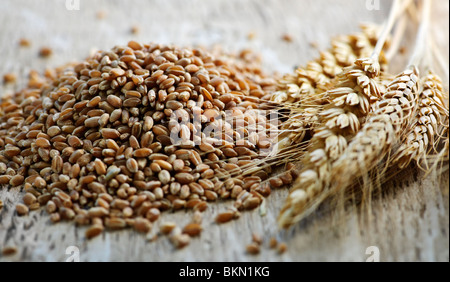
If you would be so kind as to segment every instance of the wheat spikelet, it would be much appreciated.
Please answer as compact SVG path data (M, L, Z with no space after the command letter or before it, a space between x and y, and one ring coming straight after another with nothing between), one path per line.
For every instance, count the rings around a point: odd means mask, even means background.
M445 105L443 93L444 92L441 79L430 71L421 81L422 90L419 96L418 108L413 122L410 126L403 139L399 148L395 150L391 161L400 168L404 168L413 160L417 162L425 161L430 154L436 154L438 144L444 136L445 129L448 128L448 110Z

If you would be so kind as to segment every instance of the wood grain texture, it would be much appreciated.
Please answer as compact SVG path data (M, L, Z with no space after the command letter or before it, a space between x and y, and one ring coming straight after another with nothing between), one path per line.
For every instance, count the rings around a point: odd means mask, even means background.
M0 198L6 205L0 212L0 249L9 246L17 246L17 254L10 256L0 256L0 261L63 261L67 258L66 247L73 246L80 248L81 261L365 261L368 246L379 246L381 261L449 261L449 178L447 173L437 181L429 177L422 180L422 172L410 168L384 186L382 195L374 199L366 210L351 209L345 216L329 212L318 212L288 231L277 231L276 217L287 194L287 189L276 191L267 199L267 215L261 217L257 210L243 213L240 219L223 225L213 223L214 217L232 202L211 204L204 216L204 232L185 249L175 250L166 237L150 242L142 235L130 230L107 232L88 242L84 236L85 228L78 228L72 223L51 224L45 211L32 212L29 216L17 217L13 208L20 199L20 190L0 188ZM380 10L368 11L364 0L345 1L319 0L297 1L253 0L249 1L233 0L201 1L172 0L133 1L80 0L80 11L66 11L64 1L3 0L0 6L0 75L9 72L18 73L19 79L16 85L1 88L0 93L8 93L22 88L30 69L42 70L85 58L94 49L107 49L132 39L144 42L174 43L187 46L220 44L230 51L251 48L262 54L266 71L289 72L297 65L303 65L318 54L309 44L315 41L321 50L328 46L331 36L355 32L361 22L382 22L387 16L391 1L381 1ZM448 66L449 1L435 0L433 12L433 34ZM251 256L245 253L245 246L250 242L253 231L264 237L264 247L259 255ZM163 219L177 222L181 226L189 222L193 216L190 212L163 213ZM267 247L270 236L288 244L288 251L281 256ZM49 59L38 58L40 46L51 46L55 54ZM23 37L28 38L32 44L29 48L18 48L18 40ZM291 44L280 39L285 32L293 37ZM405 58L396 58L395 67L402 68ZM140 31L137 35L130 32L132 25L139 26ZM106 14L104 20L95 17L100 10ZM249 41L247 36L251 31L257 36ZM153 227L152 236L158 229L158 223Z

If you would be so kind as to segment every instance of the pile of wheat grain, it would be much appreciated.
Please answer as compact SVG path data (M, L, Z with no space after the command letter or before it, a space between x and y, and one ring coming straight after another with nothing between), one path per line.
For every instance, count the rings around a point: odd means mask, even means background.
M170 235L175 247L187 246L190 237L199 235L201 231L202 212L207 208L207 203L222 199L234 199L233 207L217 216L216 222L223 223L239 217L239 211L257 208L271 190L294 183L279 217L280 226L288 227L305 217L326 199L369 177L378 166L397 171L413 163L427 170L436 169L436 164L448 157L448 97L439 77L428 68L427 75L420 77L416 62L397 75L389 73L389 63L383 53L389 49L388 35L397 15L400 1L395 1L389 20L382 29L374 25L363 25L362 32L333 39L331 49L321 53L319 58L276 81L262 72L259 58L252 52L244 51L234 57L216 49L210 53L203 50L134 42L105 51L100 51L83 62L48 71L44 78L33 72L27 88L11 96L2 97L0 108L0 184L24 188L23 204L16 205L17 214L22 215L44 206L53 221L73 220L80 225L91 225L85 234L90 239L106 229L119 229L131 226L146 234L164 210L195 209L194 220L182 229L174 223L161 223L161 232ZM271 168L284 163L285 172L271 178ZM274 123L269 113L281 114L282 125ZM247 251L255 254L259 248L256 240ZM422 27L419 38L424 39Z

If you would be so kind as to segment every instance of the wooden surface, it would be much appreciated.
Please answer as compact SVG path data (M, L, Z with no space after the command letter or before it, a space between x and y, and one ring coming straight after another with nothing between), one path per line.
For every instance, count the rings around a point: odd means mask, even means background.
M287 194L286 188L275 192L267 199L267 216L260 216L259 211L244 212L239 220L219 226L213 223L213 217L232 202L211 205L205 214L202 237L194 239L188 247L182 250L175 250L167 238L161 237L155 242L148 242L145 237L130 230L107 232L88 242L84 237L85 228L78 228L72 223L51 224L45 211L32 212L29 216L17 217L13 208L20 199L20 191L0 188L0 198L6 205L0 212L0 250L8 246L17 246L18 252L11 256L0 256L0 261L64 261L69 257L65 249L73 245L80 249L80 261L366 261L366 247L375 246L379 248L381 261L449 261L449 179L447 173L438 180L431 178L422 179L422 173L414 169L408 169L393 181L383 186L384 193L362 212L352 210L344 217L332 212L317 213L288 231L277 231L276 217ZM391 1L381 1L379 10L367 10L365 0L345 1L319 0L300 1L238 0L196 1L177 0L173 1L94 1L80 0L80 10L66 11L65 1L47 0L43 1L3 0L0 6L0 75L12 71L20 77L17 85L0 88L0 93L7 93L21 88L30 69L44 70L46 66L53 67L75 60L82 60L94 49L106 49L118 44L125 44L130 39L191 46L198 43L207 46L219 44L232 51L250 47L262 54L267 71L289 72L297 65L302 65L316 56L318 52L309 45L314 42L322 49L328 46L330 36L358 31L358 24L365 21L381 23L387 16ZM433 12L433 24L439 48L445 55L445 62L448 66L449 2L445 0L435 0ZM245 253L245 245L250 243L252 232L262 235L265 241L260 255L252 256ZM190 212L163 213L163 219L176 221L181 227L192 219ZM288 244L288 251L281 256L268 248L268 239L273 236ZM49 60L37 57L40 46L51 46L55 53ZM28 38L32 44L29 48L18 48L18 42L21 37ZM283 33L291 34L293 42L289 43L281 40ZM134 24L141 29L137 35L129 32ZM403 68L404 58L399 58L394 68ZM96 15L102 10L106 18L98 19ZM256 35L252 41L247 36L251 31ZM152 234L158 230L157 223Z

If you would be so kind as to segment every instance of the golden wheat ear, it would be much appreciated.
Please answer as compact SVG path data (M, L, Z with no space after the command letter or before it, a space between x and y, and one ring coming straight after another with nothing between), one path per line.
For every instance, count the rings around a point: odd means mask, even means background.
M304 168L295 182L278 218L279 226L286 228L305 217L317 207L327 197L350 186L353 176L357 177L369 171L369 168L361 170L338 171L342 163L342 168L353 167L354 163L346 163L355 160L354 152L362 150L361 156L370 155L371 147L364 147L365 143L376 142L389 142L391 136L396 134L384 135L382 140L377 136L383 125L389 131L389 124L403 123L407 118L404 112L392 112L392 118L397 117L395 121L389 122L389 114L378 114L374 117L369 117L373 123L374 128L368 128L365 123L362 132L376 138L371 140L358 133L362 124L368 117L374 103L378 111L390 111L394 106L394 102L406 104L404 110L412 111L414 107L411 102L415 100L415 94L417 86L417 70L413 67L406 70L395 79L388 87L386 98L391 100L381 99L382 94L377 81L380 75L380 67L378 59L388 33L393 24L400 1L396 1L393 5L388 23L385 27L371 57L357 60L353 66L345 69L338 77L339 81L334 89L327 91L325 95L330 102L324 108L319 117L320 127L316 130L312 139L310 148L303 162ZM365 158L356 160L366 162ZM362 149L358 146L362 142Z
M339 80L338 75L346 68L351 67L358 58L367 57L373 52L380 33L380 27L373 25L364 25L361 32L339 37L333 38L331 42L332 47L328 50L321 52L320 58L310 62L303 68L298 68L294 74L287 74L279 81L276 92L272 95L271 100L279 105L279 108L289 111L289 118L281 125L280 141L277 147L280 150L294 144L303 142L308 132L312 132L318 123L318 115L323 109L322 105L329 103L328 97L325 94L327 90L333 88ZM387 69L387 60L381 55L383 64L381 68ZM388 44L384 45L386 49Z

